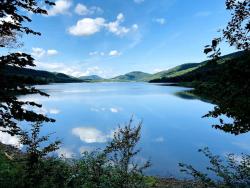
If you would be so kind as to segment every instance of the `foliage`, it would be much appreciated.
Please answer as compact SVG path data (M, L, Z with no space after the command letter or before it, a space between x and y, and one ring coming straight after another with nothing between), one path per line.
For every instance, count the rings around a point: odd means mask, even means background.
M231 18L228 23L226 27L222 31L222 36L214 39L212 40L212 44L210 45L205 46L204 53L208 54L210 53L209 57L215 59L213 60L217 60L220 56L221 55L220 48L218 48L219 44L224 40L231 46L235 46L237 50L249 50L250 46L250 1L248 0L226 0L226 9L230 11L231 13Z
M197 170L191 165L189 165L181 163L178 165L181 167L181 171L186 173L194 178L194 180L200 183L205 187L218 187L224 188L229 187L227 188L234 187L240 187L244 188L245 187L249 187L250 183L250 155L244 155L240 156L240 157L233 154L229 154L226 156L226 160L222 160L219 156L215 155L212 154L208 148L205 148L198 151L202 152L209 160L211 166L207 167L207 170L211 173L215 174L216 178L211 178L208 174L201 172Z
M47 155L58 149L60 142L56 141L44 147L50 136L39 136L41 128L41 124L39 123L34 124L29 134L29 131L21 133L21 143L25 146L26 152L19 156L11 160L7 158L0 152L0 168L0 174L3 178L0 177L0 187L81 187L97 188L102 187L123 187L127 188L140 187L144 187L155 182L151 179L150 181L142 174L144 170L149 167L149 162L142 163L137 163L134 159L140 151L135 148L140 138L141 123L137 126L132 126L132 120L122 128L121 127L115 132L114 137L104 150L97 150L93 152L85 152L80 159L65 159L49 156ZM14 184L9 183L15 180Z
M14 135L20 134L21 130L18 125L18 121L37 122L53 122L54 120L47 117L41 114L38 114L32 111L24 109L24 106L31 105L31 106L42 107L38 104L33 102L26 101L24 102L17 99L16 95L23 94L32 93L36 93L44 96L48 96L48 95L32 87L27 86L27 80L14 76L7 76L4 74L6 66L18 67L23 68L27 66L35 66L33 58L29 54L23 53L11 53L0 57L0 102L0 126L2 130ZM40 33L35 31L29 27L24 24L32 21L29 15L27 12L35 14L47 14L46 10L42 9L39 5L43 6L43 5L34 0L15 0L11 1L7 0L3 0L0 4L0 43L0 47L9 47L9 45L17 42L16 36L17 37L22 34L29 34L40 35ZM51 2L46 0L43 2L48 5L55 5Z

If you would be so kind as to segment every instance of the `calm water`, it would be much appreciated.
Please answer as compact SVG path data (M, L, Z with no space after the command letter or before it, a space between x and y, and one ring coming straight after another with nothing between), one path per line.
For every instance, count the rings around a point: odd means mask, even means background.
M63 154L67 157L74 156L78 156L82 152L104 147L106 142L110 139L112 133L118 125L127 122L133 114L135 123L143 119L142 137L139 147L143 150L136 160L140 163L150 158L153 165L148 172L149 174L165 176L181 176L178 166L178 162L183 162L193 164L198 168L208 163L203 156L197 152L198 149L208 146L215 153L221 155L225 155L232 152L237 153L245 153L250 151L250 135L246 134L238 136L235 136L213 129L210 125L216 121L209 119L200 118L207 112L213 108L213 105L196 99L181 97L175 93L187 90L186 88L164 86L142 83L79 83L75 84L58 84L39 86L37 87L50 94L49 98L32 95L21 97L23 99L33 100L43 104L43 108L40 112L56 119L56 123L45 126L43 133L55 132L54 137L60 138L63 142L63 146L57 153Z

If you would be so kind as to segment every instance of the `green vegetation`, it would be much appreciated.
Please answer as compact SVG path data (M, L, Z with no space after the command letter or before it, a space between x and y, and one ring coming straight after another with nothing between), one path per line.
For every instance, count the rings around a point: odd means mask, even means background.
M123 188L146 187L154 183L154 179L145 177L143 174L144 170L150 166L150 162L148 161L144 163L136 163L134 159L141 151L137 149L137 145L140 139L141 122L136 126L132 126L132 119L123 127L119 127L115 132L113 138L103 150L97 150L91 153L85 152L80 159L68 159L53 157L50 154L58 149L60 142L56 141L44 146L49 141L49 136L40 136L41 123L38 123L33 125L31 130L21 134L20 143L24 145L26 152L22 153L18 150L9 146L1 146L0 153L0 187L85 187L92 188L119 187Z
M39 84L58 83L67 83L78 82L82 82L84 81L77 78L72 77L62 73L53 73L46 71L37 70L33 69L23 68L11 66L6 65L8 66L3 67L3 75L4 73L6 77L15 77L21 79L26 80L28 84Z
M88 81L92 82L96 81L100 81L105 80L103 78L97 75L92 75L88 76L82 76L77 78L83 81Z
M250 85L249 87L250 79L250 64L249 66L250 58L250 51L244 52L238 52L221 58L221 59L214 61L212 60L207 62L198 68L192 71L187 73L180 76L171 77L167 77L157 80L151 82L168 82L177 84L183 86L187 86L195 88L192 93L201 97L206 100L211 101L217 105L214 110L210 112L203 117L210 117L219 118L220 123L212 126L216 128L233 134L239 134L248 132L250 129L250 113L249 115L250 109L249 100L250 94ZM225 115L228 117L233 119L233 122L225 122L220 116Z
M119 82L132 82L147 81L150 76L151 76L150 74L138 71L133 71L135 72L131 72L124 75L118 76L114 78L110 79L110 81Z
M181 171L186 173L194 177L194 181L202 187L225 188L237 187L238 188L244 188L249 187L250 183L250 155L237 156L233 154L228 154L225 160L223 160L218 156L212 154L208 148L205 148L198 151L201 152L209 159L210 165L207 169L210 174L203 173L195 169L193 166L180 163ZM211 178L211 175L215 175L216 177Z

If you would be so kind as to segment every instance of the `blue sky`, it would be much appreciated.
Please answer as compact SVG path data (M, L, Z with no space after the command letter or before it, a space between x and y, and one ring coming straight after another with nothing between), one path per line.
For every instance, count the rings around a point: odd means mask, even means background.
M22 38L24 45L21 50L27 52L32 53L36 58L37 68L52 71L62 72L76 76L97 74L104 77L110 77L136 70L152 73L170 68L180 64L192 62L199 62L207 58L202 52L205 45L210 43L211 39L218 36L217 30L225 26L229 18L229 14L225 9L225 0L57 0L56 5L52 8L48 8L49 16L41 16L31 15L33 21L30 26L36 30L41 32L42 36L38 37L29 35ZM223 45L223 54L233 52L235 48L230 48L226 45Z

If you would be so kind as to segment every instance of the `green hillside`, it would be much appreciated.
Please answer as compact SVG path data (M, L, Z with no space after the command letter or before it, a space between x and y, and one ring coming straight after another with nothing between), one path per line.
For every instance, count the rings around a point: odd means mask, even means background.
M105 80L103 78L97 75L92 75L88 76L83 76L77 78L83 81L100 81Z
M221 59L216 62L216 65L212 65L210 61L204 61L200 63L196 63L184 64L173 68L169 70L154 74L149 81L150 82L175 82L173 83L182 82L203 81L207 81L211 79L211 76L215 75L220 75L220 72L217 70L222 71L223 71L219 66L232 59L239 58L241 57L243 52L236 52L221 57Z
M110 80L110 81L125 82L140 81L147 81L148 79L151 75L151 74L138 71L133 71L135 72L126 73L128 74L118 76L111 79Z
M26 68L22 68L10 66L5 66L3 69L4 74L8 76L9 77L17 77L21 79L27 83L32 84L38 84L57 83L65 83L78 82L82 82L82 80L70 76L62 73L54 73L46 71L30 69Z
M191 71L197 68L202 65L199 63L186 63L188 64L183 64L175 67L168 70L159 72L152 75L149 79L150 80L159 79L165 77L172 77L181 75Z

